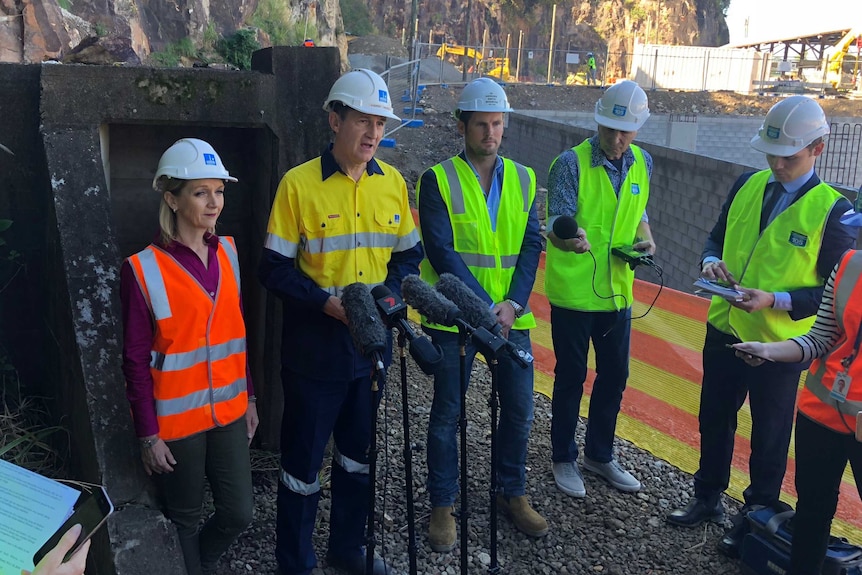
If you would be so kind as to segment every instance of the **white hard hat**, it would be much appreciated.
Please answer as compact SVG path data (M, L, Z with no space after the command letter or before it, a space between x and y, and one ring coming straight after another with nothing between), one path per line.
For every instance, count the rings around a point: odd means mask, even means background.
M236 178L232 177L225 168L219 156L210 144L202 140L193 138L184 138L177 141L162 154L153 182L153 190L160 191L157 184L159 177L166 176L176 179L188 180L203 179L217 179L237 182Z
M625 80L611 86L596 103L594 118L599 125L615 130L624 131L636 131L640 129L649 117L648 100L646 94L634 81Z
M340 77L333 85L323 106L323 110L330 111L332 102L338 102L361 113L380 116L400 121L399 117L394 114L388 87L380 75L370 70L359 68L350 71Z
M818 103L807 97L800 95L793 95L779 102L772 107L767 114L756 136L751 139L750 144L754 149L770 155L784 157L792 156L810 144L818 138L829 134L830 129L824 113Z
M482 77L472 81L463 88L455 112L456 119L462 111L485 112L501 112L505 113L512 112L505 92L499 84L489 78Z

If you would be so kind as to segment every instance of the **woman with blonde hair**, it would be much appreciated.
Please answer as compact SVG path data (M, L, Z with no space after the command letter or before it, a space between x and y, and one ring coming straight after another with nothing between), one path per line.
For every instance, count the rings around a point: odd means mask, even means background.
M224 206L224 183L238 181L228 173L212 146L202 140L187 138L178 141L163 153L152 186L162 197L159 216L160 237L140 252L126 259L121 270L121 293L124 328L123 368L136 432L139 437L144 470L154 477L164 499L166 514L176 526L188 574L193 575L213 573L219 558L251 521L253 509L249 446L259 421L246 355L246 334L242 310L238 256L233 238L216 236L215 225ZM215 512L200 526L205 479L210 482Z

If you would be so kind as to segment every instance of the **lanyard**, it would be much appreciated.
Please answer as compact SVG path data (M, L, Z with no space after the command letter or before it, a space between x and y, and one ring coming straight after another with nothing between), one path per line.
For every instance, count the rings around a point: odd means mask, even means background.
M851 354L842 359L841 363L846 372L852 363L855 359L858 354L860 347L862 344L862 324L861 322L856 335L856 337L853 348Z

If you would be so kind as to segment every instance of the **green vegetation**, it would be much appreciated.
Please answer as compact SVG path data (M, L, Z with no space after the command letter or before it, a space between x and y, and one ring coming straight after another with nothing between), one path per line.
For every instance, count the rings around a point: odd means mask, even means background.
M150 56L151 60L159 65L167 67L174 67L179 65L181 57L192 58L197 56L197 51L191 38L187 37L173 43L167 44L163 50L159 52L153 52Z
M371 35L375 33L375 29L370 16L366 3L361 0L341 0L342 17L345 29L348 33L359 36Z
M217 52L229 63L241 69L247 70L251 68L251 59L252 53L260 48L260 46L256 39L256 32L251 29L244 29L238 31L233 35L218 41L216 47Z
M314 39L319 38L315 24L307 20L303 17L302 21L292 21L286 4L280 0L261 0L251 18L251 24L267 33L273 45L300 45L306 37ZM307 6L302 10L308 10Z

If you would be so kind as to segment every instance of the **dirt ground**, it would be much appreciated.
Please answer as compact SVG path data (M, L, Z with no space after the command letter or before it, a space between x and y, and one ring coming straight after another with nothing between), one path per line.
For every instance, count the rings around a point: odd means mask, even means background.
M379 148L378 157L396 166L403 174L412 193L415 184L425 169L459 152L463 146L452 113L461 90L460 86L445 87L429 86L424 91L420 105L425 111L420 117L426 124L420 128L401 128L391 136L398 142L395 148ZM650 111L654 114L762 116L781 98L769 96L745 95L732 92L690 92L648 91ZM603 91L598 87L509 84L504 87L513 109L592 111ZM854 117L862 119L862 99L825 98L817 100L829 117Z

